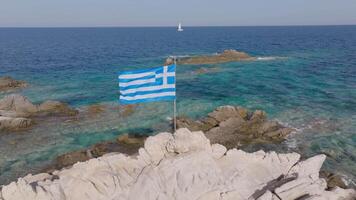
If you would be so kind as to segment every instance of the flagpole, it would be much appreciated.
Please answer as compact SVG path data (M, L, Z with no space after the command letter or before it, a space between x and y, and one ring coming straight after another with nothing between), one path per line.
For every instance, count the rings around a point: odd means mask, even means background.
M173 115L174 119L174 133L176 132L177 126L177 121L176 117L177 119L176 112L176 97L175 95L174 104L174 117ZM175 70L176 72L176 56L174 56L174 60ZM175 89L176 87L176 77L178 76L175 76L175 77L174 81L175 79L174 85L175 83Z

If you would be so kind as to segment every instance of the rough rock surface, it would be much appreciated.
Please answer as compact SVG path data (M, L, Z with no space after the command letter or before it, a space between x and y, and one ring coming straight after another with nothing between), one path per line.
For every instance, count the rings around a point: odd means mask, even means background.
M23 81L14 80L13 78L7 76L5 77L0 77L0 91L6 91L15 89L22 88L27 86L27 84Z
M73 116L79 112L74 109L70 108L67 104L56 101L47 101L39 105L34 104L25 97L17 94L14 94L6 96L0 100L0 130L6 129L13 130L21 129L30 127L33 123L33 120L31 118L35 117L52 115L56 115Z
M54 171L54 170L63 168L71 166L76 163L86 161L93 158L97 158L106 154L114 152L118 152L130 155L137 153L138 149L144 146L144 142L147 137L143 136L123 134L118 137L115 141L102 142L94 145L88 149L70 152L59 156L56 158L55 162L45 168L43 171L48 172Z
M241 107L229 106L222 106L207 115L208 116L200 120L194 121L187 118L178 117L177 126L181 128L185 127L192 131L203 131L212 143L218 143L222 144L228 148L232 148L251 143L279 142L283 141L286 136L294 130L283 126L281 124L275 121L268 121L265 112L258 110L251 112Z
M325 155L319 155L300 162L300 155L295 153L281 154L260 151L253 153L248 153L235 149L227 150L221 145L216 144L212 145L202 132L191 132L187 129L179 129L174 135L167 133L161 133L155 136L147 138L144 147L139 149L137 156L127 156L123 154L110 154L84 162L75 164L72 168L56 171L51 174L44 173L35 175L28 175L1 188L0 200L17 200L24 199L28 200L51 199L62 200L66 199L107 200L111 199L130 200L172 199L181 200L251 200L255 199L264 200L288 200L301 199L308 200L325 199L336 200L340 199L351 200L356 196L356 192L351 189L346 190L338 188L327 192L326 180L319 178L319 170L325 159Z
M7 129L14 130L18 130L25 129L33 125L34 122L30 119L24 118L18 118L6 117L0 116L0 131L3 130Z
M249 55L247 53L241 52L234 50L225 50L221 53L220 53L213 55L198 56L188 57L178 58L177 60L177 64L188 64L192 65L203 64L213 64L230 62L241 61L247 61L256 60L256 58ZM167 58L164 65L168 65L173 63L173 59L171 58Z

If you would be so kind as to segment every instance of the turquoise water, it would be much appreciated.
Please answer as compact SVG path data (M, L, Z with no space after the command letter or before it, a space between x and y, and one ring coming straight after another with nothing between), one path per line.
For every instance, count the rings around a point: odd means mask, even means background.
M31 172L35 173L51 162L59 154L87 147L100 141L109 140L123 133L153 134L162 131L169 130L168 118L172 116L172 102L161 102L137 105L131 116L124 116L117 110L118 88L116 77L117 71L156 66L162 64L168 55L187 55L212 54L227 49L237 49L258 57L274 57L274 59L249 62L236 62L223 64L190 66L185 64L177 67L178 114L196 118L202 117L219 105L240 105L251 109L264 109L270 117L298 130L285 143L278 145L262 145L245 147L250 151L260 149L281 151L296 151L308 156L323 152L332 156L326 161L325 168L347 176L355 182L356 175L356 26L310 26L308 27L216 27L186 28L184 32L177 33L175 28L76 28L24 29L0 29L0 75L7 75L29 82L30 87L17 92L27 96L33 101L38 103L49 99L63 101L80 110L85 110L86 106L99 103L107 105L108 111L96 117L80 115L78 119L42 119L39 124L29 131L17 133L4 133L0 135L0 185ZM211 73L201 74L194 72L202 67L211 69ZM0 92L0 98L7 94Z

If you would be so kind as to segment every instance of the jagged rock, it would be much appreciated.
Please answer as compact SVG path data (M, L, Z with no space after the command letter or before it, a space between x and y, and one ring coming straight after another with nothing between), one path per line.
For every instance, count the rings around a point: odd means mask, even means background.
M2 117L0 120L0 130L8 129L11 130L16 130L20 129L27 128L34 124L34 120L30 118L35 117L53 115L57 115L72 116L77 115L78 111L69 107L67 104L56 101L47 101L39 105L35 105L27 98L23 96L16 94L6 96L0 100L0 117Z
M44 114L47 115L60 115L73 116L78 114L78 111L69 107L67 104L61 102L55 101L46 101L38 106L38 113Z
M29 128L32 124L33 126L33 121L30 119L24 118L20 118L6 117L0 116L0 131L3 130L19 130Z
M177 126L180 128L185 127L192 131L196 131L200 130L205 132L206 135L212 143L218 143L222 144L228 148L232 148L252 143L280 142L284 140L287 135L291 133L293 129L282 126L281 124L275 121L268 121L266 113L260 110L257 110L252 113L242 107L226 106L222 106L217 108L206 117L200 120L194 121L188 118L178 117L177 122Z
M106 200L111 199L134 200L169 199L184 200L188 199L195 200L283 200L308 199L353 200L356 195L356 191L351 189L345 190L338 187L330 191L326 190L326 183L324 179L318 177L319 170L326 156L321 155L299 162L300 155L295 153L281 154L260 151L253 153L247 153L240 150L234 149L228 151L220 145L212 145L202 132L191 132L187 129L179 129L174 135L163 133L147 138L144 147L139 149L139 154L134 156L127 156L123 154L110 154L73 165L71 168L55 171L51 174L29 175L1 188L0 197L4 200L24 199L28 200L49 199L63 200L68 199Z
M33 104L25 97L21 95L15 94L11 95L8 95L4 97L4 98L0 100L0 110L9 112L13 112L13 115L15 115L15 117L28 117L38 112L38 106L37 106Z
M43 171L48 172L66 167L72 166L74 163L86 161L90 159L99 157L109 153L117 153L117 152L125 154L130 155L137 153L138 149L142 147L147 136L143 136L123 134L119 136L116 140L105 142L98 143L87 149L69 152L62 155L58 156L55 160L51 165L46 167Z
M91 154L86 151L75 151L73 152L68 153L58 156L56 159L56 168L59 169L66 167L71 166L76 163L86 161L92 158Z
M5 77L0 77L0 91L5 91L15 89L26 87L27 87L27 83L26 83L23 81L14 80L13 78L7 76Z
M344 179L344 178L339 175L332 173L324 171L321 171L320 173L320 177L324 178L327 182L327 185L329 190L333 189L337 187L345 189L349 188L348 187L347 183Z
M17 94L14 94L6 96L0 100L0 113L4 116L11 113L12 117L31 117L41 115L57 114L70 115L75 115L79 112L74 109L70 108L67 104L56 101L47 101L39 105L34 104L27 98L21 95Z
M221 53L210 55L197 56L187 57L177 58L176 62L178 63L176 64L189 64L193 65L202 64L213 64L230 62L243 61L251 61L256 60L256 58L251 56L244 52L240 52L235 50L225 50ZM166 59L165 64L166 65L174 64L173 63L174 59L170 57Z

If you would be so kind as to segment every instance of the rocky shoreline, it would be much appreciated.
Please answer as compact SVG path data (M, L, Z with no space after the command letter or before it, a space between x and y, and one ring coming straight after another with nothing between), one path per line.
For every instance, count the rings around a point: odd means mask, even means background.
M309 200L326 199L335 200L339 199L352 200L356 198L356 191L352 189L343 189L336 187L327 191L327 181L319 176L319 171L326 157L325 155L318 155L306 160L300 160L300 155L296 153L281 154L260 151L253 153L248 153L235 149L228 150L221 144L211 144L202 131L192 132L182 127L175 134L161 133L146 139L144 147L139 149L137 155L129 156L123 154L111 153L88 161L75 164L70 168L52 172L26 176L1 188L0 200L25 199L29 200L36 199L136 199L205 199L244 199L269 200L278 199L285 200L302 199Z
M237 106L230 106L228 105L219 107L202 119L194 121L188 118L182 117L178 117L177 122L177 128L187 128L192 131L203 131L206 137L213 143L218 143L223 145L229 149L242 147L249 144L264 143L278 143L283 141L294 129L286 127L277 122L268 120L265 111L257 110L252 112L244 108ZM117 152L124 153L128 155L132 155L137 152L137 150L143 146L146 136L124 134L111 141L102 142L94 145L86 149L66 153L57 157L53 163L45 168L44 172L48 172L61 169L65 167L69 167L77 162L82 162L94 158L96 158L108 153ZM96 105L87 108L90 111L102 112L102 107Z
M29 99L21 95L18 94L6 95L1 101L0 99L0 131L7 130L14 131L21 130L29 128L35 124L36 122L35 118L41 117L56 116L74 116L78 114L78 111L70 107L66 104L58 101L46 101L38 105L33 104Z

